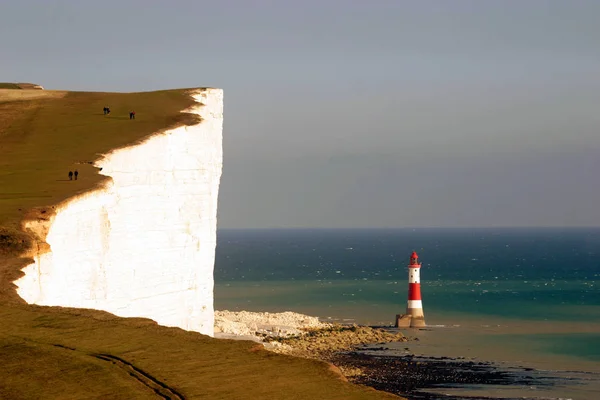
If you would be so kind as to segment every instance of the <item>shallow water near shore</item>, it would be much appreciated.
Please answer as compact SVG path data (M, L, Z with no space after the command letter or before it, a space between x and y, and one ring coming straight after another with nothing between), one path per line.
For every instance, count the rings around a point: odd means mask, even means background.
M439 389L440 393L503 398L554 398L595 399L600 397L600 230L423 230L242 231L219 231L215 277L215 307L219 309L280 312L288 310L317 316L325 321L374 325L392 325L395 314L404 312L407 294L406 265L408 256L413 249L418 250L422 263L422 286L424 309L429 328L425 330L406 330L406 335L420 338L397 349L388 344L390 354L405 354L407 350L417 355L455 357L494 362L499 368L530 367L541 373L562 378L549 387L521 387L463 386Z

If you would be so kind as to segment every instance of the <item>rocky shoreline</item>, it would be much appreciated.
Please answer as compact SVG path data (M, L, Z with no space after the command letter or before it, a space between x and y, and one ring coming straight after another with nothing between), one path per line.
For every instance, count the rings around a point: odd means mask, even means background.
M272 338L267 336L264 340L269 344L278 343L282 345L274 347L274 351L280 353L309 358L315 358L327 361L337 353L353 349L358 346L375 343L383 344L393 342L405 342L409 340L401 332L391 333L382 329L356 325L344 326L336 324L326 328L306 329L305 333L296 336Z
M321 323L317 318L295 313L259 313L216 311L216 337L236 336L241 339L248 339L263 343L266 349L278 353L321 360L335 365L349 381L405 397L410 400L430 400L443 398L447 400L480 399L510 400L506 398L479 396L457 396L428 392L428 389L436 389L491 385L495 386L546 387L556 383L554 378L540 375L529 369L504 369L492 363L445 357L421 357L410 354L398 355L387 354L385 344L393 342L407 342L411 340L396 330L364 326ZM521 400L528 398L521 396Z
M364 326L321 323L318 318L292 312L276 313L264 313L215 311L215 337L220 338L236 338L252 340L263 343L266 349L279 353L308 358L325 360L336 352L354 349L356 346L377 343L403 342L409 340L401 332L392 333L383 329Z

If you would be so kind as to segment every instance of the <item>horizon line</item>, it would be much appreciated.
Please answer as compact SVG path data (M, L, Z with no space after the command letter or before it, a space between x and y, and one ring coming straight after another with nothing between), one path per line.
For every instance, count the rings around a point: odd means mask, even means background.
M473 230L478 229L518 229L529 230L533 229L542 230L571 229L600 229L600 226L592 226L583 225L579 226L474 226L470 227L466 226L452 227L444 226L410 227L217 227L217 230L423 230L438 229L442 230L447 229Z

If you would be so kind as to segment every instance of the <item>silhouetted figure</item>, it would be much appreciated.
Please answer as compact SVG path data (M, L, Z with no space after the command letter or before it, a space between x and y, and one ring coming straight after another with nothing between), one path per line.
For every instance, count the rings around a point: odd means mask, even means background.
M73 172L71 171L69 171L68 176L69 176L69 180L72 180L73 178Z
M110 113L110 108L108 107L106 107L106 114L109 115Z
M74 172L74 179L77 180L78 176L78 172L76 169Z
M107 107L104 107L103 110L103 114L106 115L107 113Z
M135 111L131 111L129 114L130 118L130 120L133 119L135 119Z

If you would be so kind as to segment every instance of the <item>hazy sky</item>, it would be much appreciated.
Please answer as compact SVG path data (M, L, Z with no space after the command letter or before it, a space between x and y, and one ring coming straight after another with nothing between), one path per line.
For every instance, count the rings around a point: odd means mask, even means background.
M174 1L2 0L0 8L0 81L33 81L51 89L133 91L200 86L220 87L225 90L224 170L219 203L219 227L578 226L600 225L600 1L496 1L304 0Z

